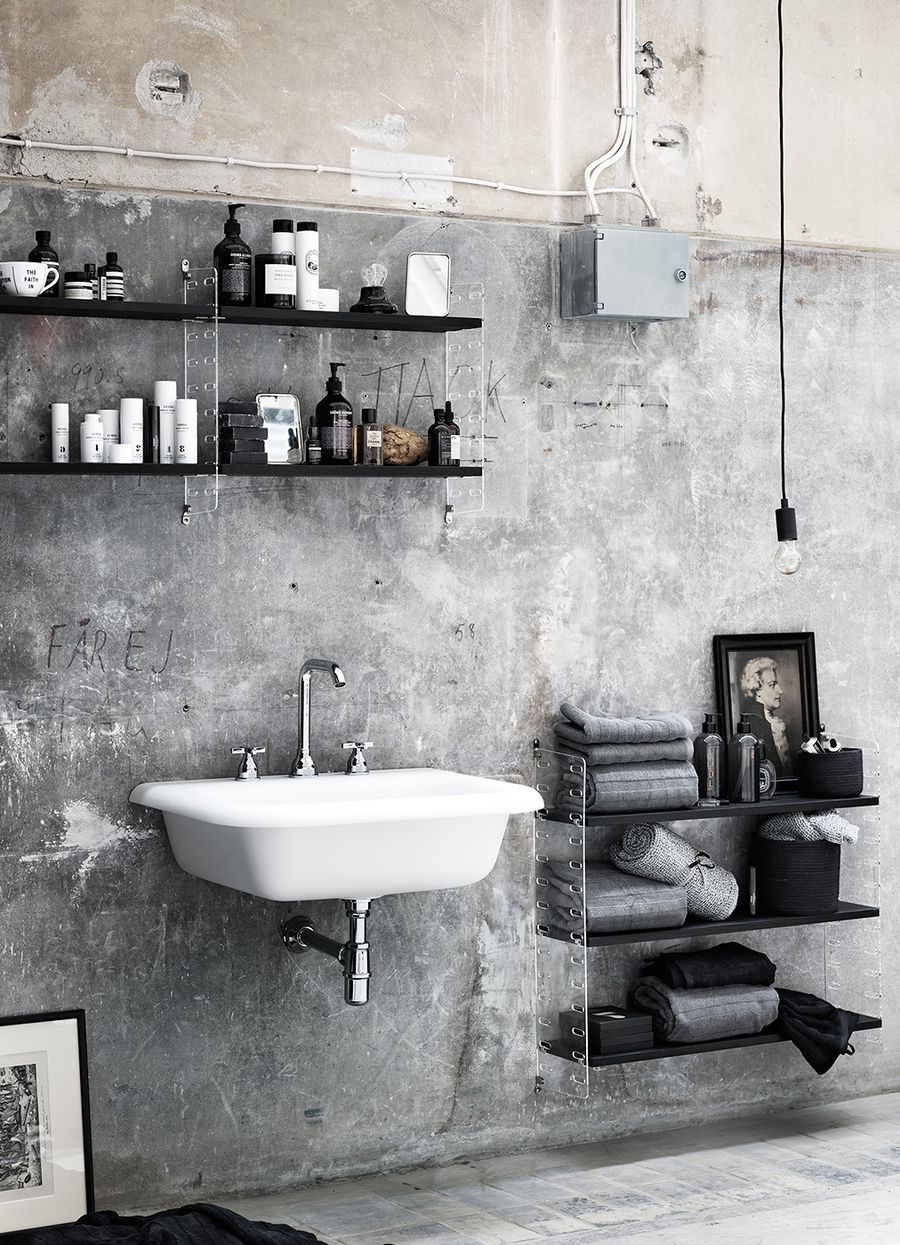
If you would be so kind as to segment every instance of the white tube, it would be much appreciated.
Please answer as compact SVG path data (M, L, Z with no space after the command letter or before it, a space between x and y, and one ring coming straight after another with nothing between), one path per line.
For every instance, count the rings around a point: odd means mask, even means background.
M120 443L130 445L132 452L132 463L143 463L144 403L142 398L127 397L120 399Z
M52 463L63 464L70 462L69 451L69 403L52 403L50 407L51 417Z
M296 236L297 292L297 310L319 310L319 238L317 224L309 222L298 222Z
M103 429L103 462L110 462L110 446L119 443L120 439L119 430L119 409L108 408L99 410L99 415Z
M195 464L198 460L198 412L196 399L177 399L175 410L175 440L176 462L180 464Z
M160 464L175 465L175 412L177 397L177 385L175 381L156 381L154 385L154 403L159 409Z

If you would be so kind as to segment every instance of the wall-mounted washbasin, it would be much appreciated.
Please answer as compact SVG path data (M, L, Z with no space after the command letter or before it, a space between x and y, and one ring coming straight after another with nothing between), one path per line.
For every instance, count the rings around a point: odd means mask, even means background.
M216 779L143 783L131 791L132 802L162 811L173 854L182 869L200 878L268 899L285 901L364 897L458 887L476 882L488 874L496 862L509 815L539 810L544 799L531 787L440 770L426 769L376 770L365 775L321 774L310 778L268 777L250 782Z

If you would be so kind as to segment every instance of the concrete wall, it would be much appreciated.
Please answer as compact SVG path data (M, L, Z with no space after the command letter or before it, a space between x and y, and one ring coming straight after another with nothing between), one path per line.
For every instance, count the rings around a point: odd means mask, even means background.
M377 975L369 1008L345 1009L332 963L288 958L275 932L289 909L193 881L173 864L159 821L128 806L127 791L145 777L228 773L233 743L267 741L270 769L284 772L293 749L296 666L311 652L338 657L349 676L345 692L319 691L315 710L321 762L337 768L340 742L364 726L379 765L439 764L491 775L529 777L529 744L568 692L614 710L665 704L699 714L712 698L711 638L716 632L811 629L818 635L821 710L833 728L889 742L898 716L893 464L898 258L854 249L791 249L788 308L791 495L802 521L804 571L787 581L771 569L777 492L776 249L702 233L772 234L775 159L770 138L747 141L770 177L765 186L727 152L728 127L746 127L772 33L726 4L699 3L678 18L677 55L650 29L665 64L684 60L678 117L691 116L692 164L682 178L648 170L669 224L695 224L697 184L724 205L696 222L692 319L637 329L558 321L553 225L347 210L348 186L189 168L12 156L0 194L0 253L19 252L45 224L77 264L117 244L135 297L178 297L178 259L207 254L221 233L221 191L300 204L328 198L344 207L317 210L330 280L351 292L361 264L382 257L398 276L405 253L441 238L460 280L487 280L490 463L485 514L444 526L442 491L431 482L226 482L218 514L182 528L180 484L151 478L89 481L5 477L0 497L3 821L0 979L6 1014L80 1004L87 1008L100 1203L163 1203L433 1159L582 1138L896 1086L898 998L887 974L883 1045L861 1039L857 1054L819 1081L790 1047L621 1067L598 1076L590 1103L572 1106L533 1095L528 824L512 822L495 873L473 889L381 900L371 930ZM512 178L575 180L590 144L579 126L558 123L574 19L564 2L551 5L398 5L378 10L379 32L394 23L398 41L381 56L371 97L351 108L373 37L371 5L316 6L258 5L243 29L226 6L146 5L98 42L108 6L11 6L7 128L37 136L136 143L346 158L349 125L384 117L378 89L426 115L408 145ZM7 320L2 329L6 455L42 455L46 402L66 395L81 412L178 372L182 339L177 326ZM355 402L374 366L406 363L441 387L440 343L418 338L223 329L223 395L291 386L309 412L331 357L345 357ZM865 1010L874 923L756 936L789 982ZM846 203L849 170L790 209L818 241L890 248L893 213ZM133 92L142 64L177 57L204 98L190 123L147 116ZM728 103L702 95L686 47L739 45ZM290 14L277 141L270 141L265 36ZM341 34L327 91L312 88L290 40L318 47L329 29ZM896 956L897 844L885 834L882 942L888 965ZM808 26L819 67L846 53L835 6ZM621 951L596 956L598 991L622 990L638 958ZM466 213L554 215L546 204L471 197ZM737 863L748 831L739 825L706 831L706 843ZM859 6L860 63L878 64L874 4ZM846 896L869 894L861 852L846 851ZM887 820L898 796L900 771L888 752L881 768ZM467 66L458 86L461 114L451 121L448 65ZM36 184L44 174L99 182L99 191ZM264 235L272 206L247 209L249 238ZM837 100L877 89L866 73L832 92ZM336 905L318 903L312 914L337 935L343 926ZM829 155L854 160L850 145L829 134ZM429 398L415 398L408 422L425 424ZM611 68L610 25L594 17ZM91 659L96 631L106 633L102 662ZM415 74L415 107L398 91ZM43 48L22 71L22 46Z

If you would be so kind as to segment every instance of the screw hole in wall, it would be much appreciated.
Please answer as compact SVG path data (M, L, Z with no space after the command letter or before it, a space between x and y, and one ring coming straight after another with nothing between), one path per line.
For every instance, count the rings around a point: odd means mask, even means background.
M299 591L299 586L297 582L291 582L290 589L294 592Z
M190 705L185 703L182 707L182 712L187 715L190 711Z

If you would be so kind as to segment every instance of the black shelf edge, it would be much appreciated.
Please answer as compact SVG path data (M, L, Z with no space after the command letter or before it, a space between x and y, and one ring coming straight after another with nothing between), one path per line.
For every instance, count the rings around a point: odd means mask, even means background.
M880 908L841 901L836 912L797 916L774 916L739 913L723 921L689 921L678 927L598 933L588 933L586 945L590 947L676 940L766 929L811 925L879 917ZM547 928L538 931L544 937L578 946L583 945L580 938L573 940L566 931Z
M568 809L550 808L539 811L537 815L540 819L562 823L568 825L592 827L637 823L650 820L660 822L717 819L732 817L768 817L781 812L820 811L834 808L871 807L880 804L877 796L811 798L797 795L777 796L754 803L729 803L716 806L697 806L674 810L645 810L637 812L598 814L589 814L584 822Z
M444 317L370 314L366 313L292 311L253 307L219 307L218 315L219 324L244 324L337 329L362 329L391 332L444 333L480 328L483 320L478 317ZM52 317L170 321L209 320L215 315L212 305L187 305L173 303L27 298L0 295L0 313Z
M407 466L396 465L374 466L268 464L261 466L242 464L227 464L219 467L220 476L264 478L295 477L391 478L406 477L422 479L455 477L481 477L484 469L478 466L462 466L458 468L442 468L423 465ZM0 475L36 474L66 476L100 477L118 475L158 477L213 476L216 472L213 464L185 464L181 465L157 464L70 464L0 462Z
M645 1050L603 1055L588 1054L587 1066L593 1068L620 1064L675 1057L746 1047L779 1043L790 1040L775 1028L770 1027L757 1034L705 1042L681 1044L661 1044ZM573 1050L558 1040L547 1043L548 1053L584 1067L584 1060L575 1058ZM856 1030L873 1030L882 1028L882 1019L861 1014Z

